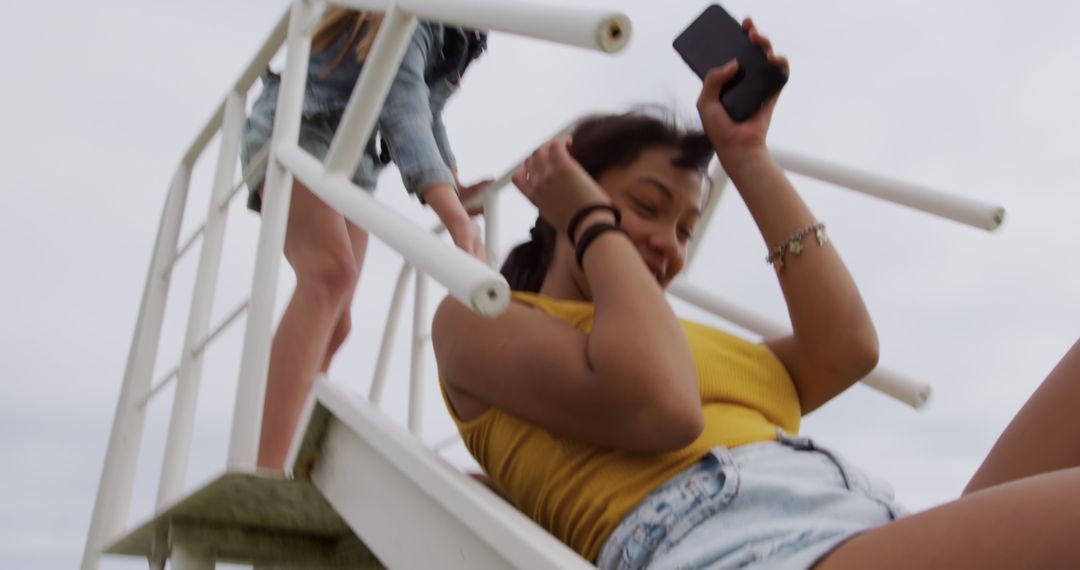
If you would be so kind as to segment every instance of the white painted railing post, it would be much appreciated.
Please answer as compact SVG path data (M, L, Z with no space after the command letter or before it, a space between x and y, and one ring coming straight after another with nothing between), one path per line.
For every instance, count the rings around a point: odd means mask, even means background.
M173 178L163 211L149 269L112 428L81 566L82 570L96 570L102 549L108 541L125 529L135 473L145 420L145 408L138 404L150 388L159 343L170 280L166 269L172 262L176 251L190 180L191 166L185 163L179 167Z
M392 3L386 10L382 24L355 86L324 161L327 172L333 174L343 174L350 178L360 162L364 149L374 130L380 111L418 23L417 18L403 12Z
M789 171L898 204L988 231L996 230L1004 220L1006 210L1002 206L984 201L947 193L910 183L889 178L846 166L779 149L773 148L769 150L780 166Z
M689 243L686 263L682 273L687 274L709 227L717 207L730 180L717 159L712 164L708 175L710 180L711 188L707 202L703 207L703 211L693 238Z
M544 2L490 0L396 0L387 8L387 0L332 0L337 4L360 10L388 11L398 9L421 19L477 29L497 31L610 53L617 52L625 47L631 36L631 22L625 14L606 10L578 6L568 2L556 7Z
M224 239L228 210L220 208L219 203L222 197L230 193L243 131L245 115L245 96L232 90L226 98L219 152L203 238L179 369L157 498L157 511L161 511L181 496L186 473L205 346L200 346L208 334Z
M498 241L499 237L498 225L499 217L498 209L499 205L499 199L498 192L492 189L490 189L484 193L483 201L484 205L484 218L485 226L484 230L485 250L488 264L494 269L498 270L500 266Z
M372 381L369 391L368 399L377 407L381 402L391 354L397 333L397 328L400 317L405 289L408 279L412 272L413 267L407 263L401 269L394 289L381 344L377 359Z
M415 436L420 437L422 426L423 402L424 357L429 336L430 323L427 317L427 276L417 270L415 277L414 288L413 328L412 333L408 415L407 422L409 431Z
M294 0L288 26L286 63L276 109L272 148L264 184L262 215L250 301L228 455L228 465L231 470L254 470L256 463L269 360L278 272L283 249L293 180L292 174L285 169L276 158L276 147L282 140L294 145L298 141L308 62L311 45L311 31L307 25L310 6L307 0Z

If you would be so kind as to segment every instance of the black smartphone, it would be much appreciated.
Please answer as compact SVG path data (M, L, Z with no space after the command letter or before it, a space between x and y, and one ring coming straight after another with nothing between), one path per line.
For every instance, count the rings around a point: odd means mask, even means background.
M750 118L774 95L784 86L788 78L784 69L769 62L764 50L751 42L747 33L738 22L720 6L715 4L710 6L674 40L673 47L696 74L703 79L711 69L722 66L733 58L739 61L739 70L736 76L725 84L720 95L721 102L734 122L742 122Z

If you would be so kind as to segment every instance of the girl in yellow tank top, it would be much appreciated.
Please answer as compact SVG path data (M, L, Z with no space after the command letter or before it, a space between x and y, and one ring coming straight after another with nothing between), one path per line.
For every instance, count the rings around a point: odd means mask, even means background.
M1080 400L1080 343L1075 347L1006 432L960 499L948 505L891 522L903 513L884 487L812 441L795 437L800 418L845 390L877 365L877 335L856 286L824 230L769 154L765 140L776 98L743 123L732 122L720 102L720 89L739 72L735 60L707 75L697 105L705 132L689 132L642 112L582 120L571 135L548 142L531 154L513 181L540 212L530 241L514 249L501 269L516 292L510 307L495 319L478 316L450 297L439 306L432 329L444 398L472 454L508 500L579 553L604 568L831 568L1080 567L1080 553L1072 537L1080 508L1080 446L1042 445L1046 440L1080 442L1080 424L1070 406ZM752 344L708 327L676 319L663 290L680 273L707 194L704 172L714 152L756 222L788 307L793 334ZM775 65L788 66L748 19L744 29ZM1006 515L1023 524L1001 524Z

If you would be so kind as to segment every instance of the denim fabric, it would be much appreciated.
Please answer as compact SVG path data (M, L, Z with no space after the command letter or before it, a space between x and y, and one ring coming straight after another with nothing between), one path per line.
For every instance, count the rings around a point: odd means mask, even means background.
M378 133L388 145L391 157L398 167L407 191L416 194L435 182L453 183L452 169L456 168L456 160L450 147L442 117L442 111L448 99L456 89L462 67L449 73L432 73L445 68L443 45L448 34L464 34L460 29L423 22L417 26L379 115L377 125ZM324 72L342 48L346 39L344 35L327 50L310 55L299 145L318 158L324 157L363 66L350 54L328 73ZM271 136L280 78L268 72L264 77L264 88L255 102L245 127L241 159L245 168ZM374 140L370 140L353 180L364 189L373 190L381 167ZM262 184L266 172L263 167L252 179L250 186L252 192ZM249 200L249 205L257 210L258 194Z
M710 454L654 491L628 514L603 545L596 564L602 569L633 570L644 569L806 569L841 542L864 530L884 524L906 513L894 502L891 488L854 468L833 453L804 438L792 438L780 434L779 440L747 445L730 450L721 446L713 449Z

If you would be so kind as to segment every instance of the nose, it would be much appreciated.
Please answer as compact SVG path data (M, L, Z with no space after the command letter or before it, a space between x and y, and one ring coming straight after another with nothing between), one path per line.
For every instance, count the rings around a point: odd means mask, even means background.
M679 239L677 226L673 224L656 224L650 233L648 242L650 247L663 261L665 265L665 269L677 262L681 255L683 249L683 245Z

